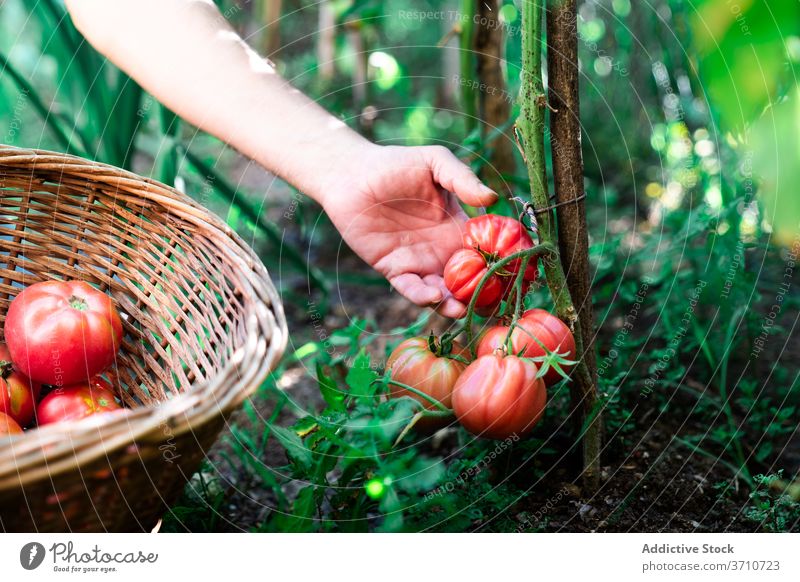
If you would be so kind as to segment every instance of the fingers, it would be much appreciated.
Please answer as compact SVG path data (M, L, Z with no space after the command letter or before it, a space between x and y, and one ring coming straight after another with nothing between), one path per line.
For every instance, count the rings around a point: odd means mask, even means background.
M481 182L469 167L456 158L448 149L441 146L432 146L426 149L429 156L428 160L435 180L444 188L452 192L463 202L472 206L488 206L498 201L498 195L492 190Z
M460 319L466 316L466 306L451 296L446 299L434 308L442 316L452 319Z
M443 298L442 291L436 286L432 286L425 283L418 275L411 273L405 273L390 279L390 284L402 295L414 303L420 306L429 306L441 302Z
M438 288L441 291L443 299L434 309L443 316L453 319L460 319L466 315L466 306L462 303L454 298L446 287L443 278L438 275L426 275L423 280L429 286Z
M426 275L424 279L413 273L406 273L390 279L392 286L402 295L417 305L425 307L432 306L439 314L452 319L460 319L466 315L466 306L454 298L445 287L442 277L438 275Z

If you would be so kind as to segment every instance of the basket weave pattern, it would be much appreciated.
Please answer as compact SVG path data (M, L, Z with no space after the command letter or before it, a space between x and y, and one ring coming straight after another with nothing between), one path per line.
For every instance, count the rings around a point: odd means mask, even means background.
M277 362L285 347L287 334L281 302L262 263L231 229L188 197L164 185L114 167L56 153L0 146L0 325L4 321L9 302L27 285L47 279L83 279L111 295L123 317L125 338L113 371L119 381L119 394L129 410L67 425L51 425L0 441L0 529L7 531L138 531L151 529L182 489L224 426L225 418L257 388Z

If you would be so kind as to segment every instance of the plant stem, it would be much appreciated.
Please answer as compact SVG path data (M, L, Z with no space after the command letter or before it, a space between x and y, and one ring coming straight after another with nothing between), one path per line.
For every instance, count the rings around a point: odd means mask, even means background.
M505 64L505 28L498 19L502 2L498 0L480 0L477 4L474 47L477 69L477 81L483 86L493 89L478 92L478 116L481 122L482 141L487 150L489 164L483 168L483 178L490 187L503 196L513 196L509 184L503 179L502 174L514 174L516 168L513 147L513 140L509 136L511 110L504 70Z
M550 205L548 192L544 146L545 110L547 104L542 79L542 61L543 3L535 0L525 0L523 4L522 21L522 79L520 97L521 113L517 124L522 140L521 146L527 166L534 208L543 209ZM594 380L586 362L581 323L568 287L566 277L560 256L557 252L543 260L545 274L558 316L572 329L576 344L575 382L571 385L572 409L576 412L575 425L580 428L586 419L594 418L585 430L582 445L583 481L588 490L597 488L599 476L600 428L599 415L596 410L597 396ZM537 213L539 237L542 243L558 247L558 239L553 218L553 210Z
M556 196L556 202L560 205L556 213L559 251L562 258L562 265L568 265L566 275L567 285L580 319L582 335L586 344L585 360L596 382L596 370L594 352L591 348L593 333L593 320L588 253L588 240L584 194L578 79L576 0L550 0L547 12L547 44L548 96L551 110L549 139L552 153L553 183Z
M460 0L461 18L459 44L459 56L461 81L461 97L466 129L467 133L472 132L477 125L477 112L475 91L466 80L472 81L475 77L473 46L475 6L475 0Z
M91 157L89 153L90 145L86 143L76 144L71 138L69 128L63 125L62 120L46 106L44 101L22 73L18 72L3 53L0 53L0 69L9 76L20 89L24 95L54 134L56 140L66 153L72 153L86 157Z
M499 260L490 266L477 285L467 309L467 313L464 326L467 338L467 344L473 357L476 355L473 339L472 324L474 316L474 311L477 300L483 288L491 276L511 262L526 257L530 259L544 255L550 255L557 254L555 245L548 243L543 243L532 248L519 251Z
M530 258L529 256L525 256L520 262L520 266L514 286L516 294L514 311L504 343L509 350L511 345L513 331L516 328L521 315L522 301L525 294L525 286L524 278Z
M425 409L416 413L394 441L392 448L396 447L403 439L422 418L440 418L449 417L453 415L452 411L448 412L438 411L433 411Z
M730 355L734 348L735 336L740 326L741 320L746 312L746 307L741 306L734 313L729 322L723 347L723 353L720 365L719 385L720 399L731 436L728 442L733 444L735 455L741 471L746 477L752 481L747 465L745 456L739 436L741 429L735 418L728 393L727 377Z
M390 379L386 383L397 386L414 394L424 399L433 405L441 411L451 414L453 412L443 404L434 398L418 389L403 383Z
M577 312L576 328L580 330L581 344L579 348L584 369L572 387L574 400L583 407L584 450L584 468L592 467L596 475L599 471L599 458L602 436L602 404L597 397L597 371L595 353L593 346L594 332L591 282L590 278L588 233L584 195L584 183L581 141L576 0L551 0L547 15L548 68L549 84L548 91L551 111L550 118L550 136L554 186L559 207L557 212L558 242L562 265L567 266L566 283Z

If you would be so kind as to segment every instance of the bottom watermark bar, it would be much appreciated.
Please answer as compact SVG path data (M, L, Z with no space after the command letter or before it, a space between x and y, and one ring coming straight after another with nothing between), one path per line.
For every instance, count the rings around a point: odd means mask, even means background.
M184 580L305 579L333 582L369 579L406 582L410 579L505 580L572 579L593 580L799 580L798 534L293 534L3 534L0 538L0 566L6 580L97 579L121 581L164 580L168 576L182 576Z

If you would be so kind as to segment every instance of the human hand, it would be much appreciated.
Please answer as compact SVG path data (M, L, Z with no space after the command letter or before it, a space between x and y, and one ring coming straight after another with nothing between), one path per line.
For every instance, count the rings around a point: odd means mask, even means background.
M434 306L443 316L461 318L466 312L465 305L453 298L445 286L442 275L446 262L454 251L461 247L461 235L466 216L459 206L455 197L471 206L487 206L497 201L497 195L477 178L473 172L447 149L440 146L409 147L393 146L378 146L370 144L352 155L319 197L321 203L348 245L364 260L385 276L396 290L419 306Z

